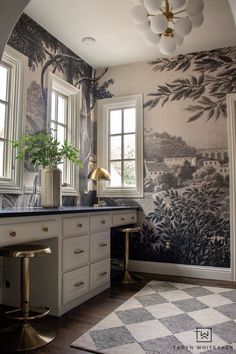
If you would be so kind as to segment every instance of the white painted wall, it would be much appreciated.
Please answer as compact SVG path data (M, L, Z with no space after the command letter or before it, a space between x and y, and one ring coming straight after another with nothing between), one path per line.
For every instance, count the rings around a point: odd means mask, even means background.
M228 2L231 8L232 14L234 19L235 27L236 25L236 1L234 0L228 0Z
M19 17L28 3L31 1L29 0L1 0L0 5L0 59L1 59L3 52L9 36L17 21Z

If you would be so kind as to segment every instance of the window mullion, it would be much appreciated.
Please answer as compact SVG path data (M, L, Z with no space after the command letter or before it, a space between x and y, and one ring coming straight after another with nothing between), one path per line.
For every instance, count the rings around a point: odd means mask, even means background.
M58 125L58 94L55 93L55 115L56 123L55 121L56 133L56 140L58 137L58 130L57 132L58 128L57 129Z
M122 118L121 135L121 145L122 143L121 150L121 164L122 180L122 186L124 186L124 109L122 109Z
M12 149L9 148L9 141L13 139L14 135L13 133L14 125L14 113L15 113L13 109L15 105L14 103L15 101L15 92L13 92L12 84L11 79L12 81L12 73L8 71L7 88L7 92L8 104L6 105L5 116L5 122L4 126L6 141L4 145L4 164L3 168L4 174L5 177L10 178L12 177Z
M68 129L69 123L69 119L72 117L69 117L69 109L68 104L69 98L67 97L66 96L65 101L64 114L66 118L65 120L64 133L64 141L65 139L69 142L71 142L71 140L68 135L69 133ZM70 169L70 164L68 160L69 159L65 159L64 164L64 176L65 176L64 180L68 183L70 174L69 167ZM70 121L70 125L71 127L71 123Z
M8 106L9 105L9 101L7 101L0 99L0 103Z

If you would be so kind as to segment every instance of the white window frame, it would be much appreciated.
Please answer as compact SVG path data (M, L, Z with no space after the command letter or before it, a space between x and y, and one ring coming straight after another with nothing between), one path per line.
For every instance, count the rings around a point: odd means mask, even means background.
M51 95L53 90L60 94L64 96L68 99L67 103L68 117L67 123L68 127L68 134L70 134L66 138L71 144L79 149L79 145L80 111L80 90L69 83L60 77L50 72L48 82L48 102L47 123L49 128L51 125L51 112L52 100ZM73 162L68 161L68 167L70 170L70 185L62 188L62 195L67 196L78 196L79 188L79 167L72 163Z
M97 147L97 154L98 166L109 170L109 144L108 140L109 132L109 111L111 110L128 108L132 107L136 107L136 183L136 187L127 186L121 187L116 187L110 186L108 182L99 183L98 194L101 197L120 197L124 198L128 197L139 198L143 197L143 94L138 94L136 95L104 99L98 101L97 106L97 128L98 132Z
M8 135L7 140L9 141L7 151L9 158L7 165L7 170L9 177L0 178L0 193L23 194L23 182L24 162L16 159L17 149L14 149L10 141L13 140L19 140L24 133L26 110L27 77L28 59L27 57L11 47L7 45L4 51L1 64L4 65L4 64L10 68L9 91L8 120Z

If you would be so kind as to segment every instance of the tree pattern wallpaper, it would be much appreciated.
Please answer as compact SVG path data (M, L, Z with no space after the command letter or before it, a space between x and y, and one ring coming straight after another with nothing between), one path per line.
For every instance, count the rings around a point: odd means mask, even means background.
M110 95L107 89L112 80L99 85L99 79L106 73L107 69L102 70L99 75L82 59L75 54L28 16L24 13L17 23L8 41L8 45L14 48L23 54L28 57L28 82L26 112L26 130L36 132L45 128L47 123L47 76L50 71L61 77L74 86L79 88L82 92L81 99L80 132L80 158L83 160L84 168L80 170L80 194L81 198L69 197L63 197L63 205L76 205L80 202L89 203L90 196L83 194L84 190L87 190L87 175L89 164L93 163L93 157L95 154L95 140L93 110L96 100ZM24 194L23 196L11 195L0 195L0 207L4 208L18 206L36 206L40 205L40 196L38 192L39 180L38 170L25 161L25 184L29 185L33 185L34 194Z
M143 199L135 200L143 207L142 228L140 235L134 234L131 238L130 258L136 260L219 267L230 267L230 202L228 138L226 103L226 94L236 92L236 65L235 61L236 47L226 48L154 60L150 62L110 68L104 79L113 78L114 82L110 89L111 93L115 96L139 93L144 93L144 139L145 195ZM112 251L114 257L122 257L122 246L116 238L116 245ZM129 77L128 92L125 82L125 77Z
M46 127L47 115L47 75L49 70L82 90L80 137L80 156L84 163L84 168L80 170L80 197L64 197L63 205L90 205L95 193L84 193L88 190L87 171L96 164L96 121L94 115L96 100L116 96L124 96L139 93L144 94L144 187L145 193L144 197L136 200L106 198L107 204L138 204L142 209L140 220L142 227L141 233L133 235L130 242L130 258L136 260L220 267L230 267L230 200L228 138L226 108L226 94L236 92L236 65L235 61L236 47L225 48L153 60L149 62L125 65L118 67L95 70L24 13L11 35L8 44L29 57L26 129L38 131ZM0 207L35 206L40 204L38 191L39 179L38 171L25 162L25 184L33 184L33 193L20 196L12 195L0 195ZM117 237L113 243L112 255L122 257L122 237Z

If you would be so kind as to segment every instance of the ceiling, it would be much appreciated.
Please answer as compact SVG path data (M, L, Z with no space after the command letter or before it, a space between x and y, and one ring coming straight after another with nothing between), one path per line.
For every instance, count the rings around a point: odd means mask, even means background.
M163 57L157 47L150 46L144 42L141 34L137 32L132 22L130 12L138 1L132 0L31 0L25 11L32 18L82 58L88 63L95 68L120 65L148 60L159 57ZM204 22L201 27L193 29L191 33L185 37L184 44L178 48L175 54L180 54L209 49L213 49L236 44L236 29L232 12L227 0L204 0L205 5L204 12ZM81 38L88 36L96 38L96 44L88 46L82 43Z

